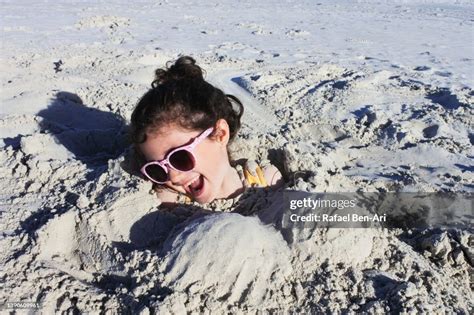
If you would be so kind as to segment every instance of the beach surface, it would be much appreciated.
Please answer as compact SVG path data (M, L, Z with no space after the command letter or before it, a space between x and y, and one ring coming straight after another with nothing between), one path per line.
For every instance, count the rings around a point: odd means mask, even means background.
M474 193L474 106L474 5L469 1L261 1L257 3L229 1L162 1L64 2L2 1L0 17L1 47L0 176L0 267L2 274L0 309L5 310L10 302L36 302L44 315L56 312L157 314L210 313L252 314L268 311L314 313L381 312L472 313L474 305L471 280L474 258L471 202L471 222L452 228L328 228L283 225L286 198L293 193L414 192ZM273 162L282 172L287 183L279 191L256 190L249 207L236 212L210 207L159 212L159 200L150 191L152 186L133 171L126 129L135 104L150 86L155 71L181 55L191 55L206 72L206 78L221 89L242 99L245 109L242 129L231 147L232 157Z

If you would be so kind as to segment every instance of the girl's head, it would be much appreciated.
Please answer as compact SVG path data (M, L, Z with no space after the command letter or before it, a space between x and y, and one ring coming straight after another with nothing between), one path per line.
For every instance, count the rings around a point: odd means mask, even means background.
M157 69L152 87L141 99L132 113L131 122L131 134L140 167L147 165L142 171L148 178L175 190L189 195L199 202L204 203L219 197L225 187L224 179L230 167L227 146L235 136L240 126L240 120L243 113L243 106L235 96L225 94L220 90L204 80L202 70L191 57L183 56L165 69ZM174 150L181 147L186 150ZM154 161L158 163L146 164Z

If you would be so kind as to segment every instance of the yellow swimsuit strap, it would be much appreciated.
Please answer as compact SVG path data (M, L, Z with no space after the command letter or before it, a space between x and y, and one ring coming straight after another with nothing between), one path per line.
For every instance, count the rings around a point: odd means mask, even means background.
M250 186L265 187L269 186L268 185L265 178L262 169L257 164L255 170L256 175L252 174L252 172L247 168L244 169L244 176L246 180Z

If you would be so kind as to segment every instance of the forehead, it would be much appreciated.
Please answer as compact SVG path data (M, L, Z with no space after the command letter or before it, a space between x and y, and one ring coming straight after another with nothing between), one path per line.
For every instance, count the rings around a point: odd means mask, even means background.
M168 152L177 147L187 144L201 132L197 131L189 130L175 124L169 124L151 132L147 132L147 140L143 143L139 144L139 148L147 160L160 160L164 158Z

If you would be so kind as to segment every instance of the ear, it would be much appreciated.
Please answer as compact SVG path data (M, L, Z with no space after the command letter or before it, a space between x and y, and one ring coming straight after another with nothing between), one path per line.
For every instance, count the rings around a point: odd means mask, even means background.
M224 145L225 146L228 144L230 137L229 125L225 119L220 119L216 122L215 129L215 137L216 141Z

